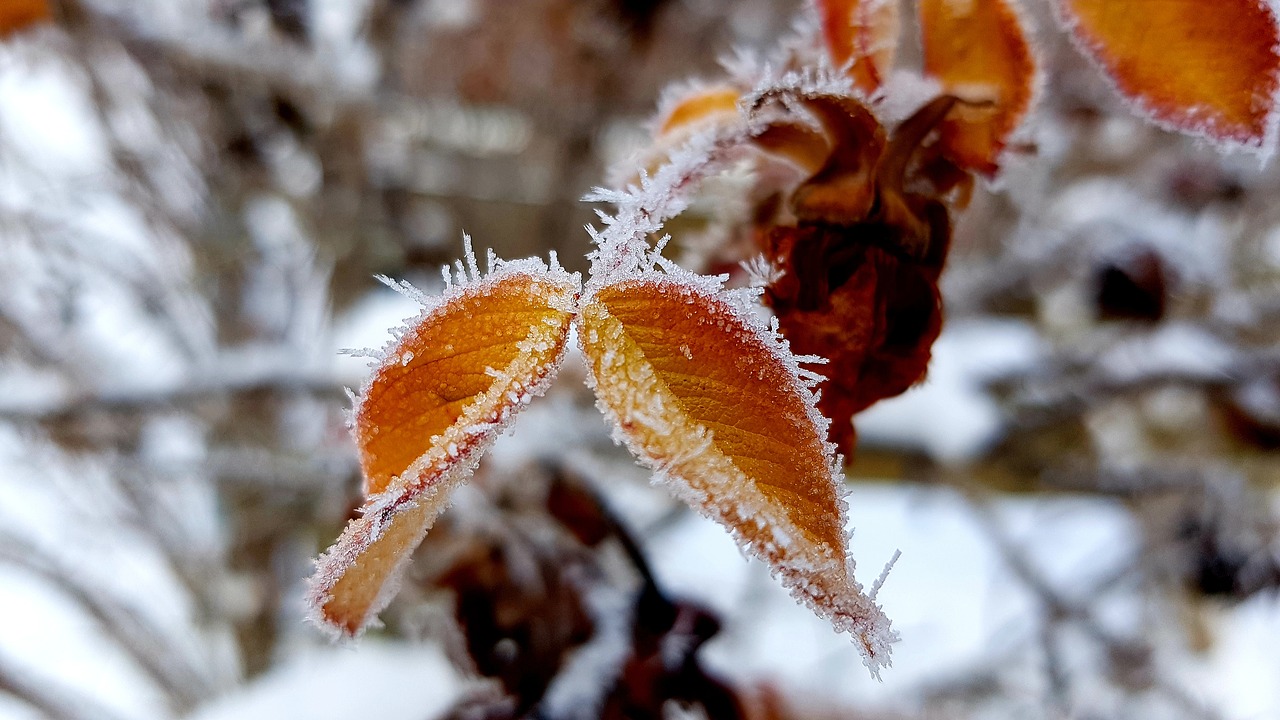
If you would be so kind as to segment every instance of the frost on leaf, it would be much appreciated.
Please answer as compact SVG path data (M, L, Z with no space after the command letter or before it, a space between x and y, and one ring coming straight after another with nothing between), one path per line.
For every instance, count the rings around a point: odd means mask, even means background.
M0 39L50 18L50 10L47 0L4 0L0 5Z
M894 63L900 26L898 0L816 0L821 23L823 37L834 66L846 69L856 88L869 97L879 91Z
M318 561L309 596L319 623L350 635L362 629L391 598L396 576L446 503L449 491L467 478L485 449L525 403L545 390L563 358L578 291L578 278L535 261L508 262L486 277L450 290L434 307L426 310L390 345L357 399L352 419L368 496L360 517L351 522L332 549Z
M1059 9L1077 45L1101 67L1122 94L1137 105L1142 113L1164 127L1259 149L1267 143L1280 75L1277 20L1272 6L1259 0L1137 0L1120 3L1107 0L1058 0Z
M826 443L826 422L815 409L813 395L802 382L796 360L771 331L704 281L649 272L602 287L582 305L579 335L600 405L614 423L621 440L694 508L726 526L741 545L766 561L791 593L857 639L872 672L887 664L892 635L887 618L853 579L854 561L846 554L845 510L832 446Z
M941 129L941 145L944 154L960 167L993 176L999 169L999 156L1031 107L1037 87L1037 69L1025 27L1014 6L1005 0L920 0L919 9L925 73L938 81L946 92L961 99Z

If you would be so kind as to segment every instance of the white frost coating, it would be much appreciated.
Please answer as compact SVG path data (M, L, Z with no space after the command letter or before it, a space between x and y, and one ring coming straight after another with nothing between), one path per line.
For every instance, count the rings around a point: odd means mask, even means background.
M876 599L880 590L887 579L889 574L900 558L902 554L900 550L895 550L894 554L886 564L881 573L873 584L868 595L873 602Z
M664 222L686 209L692 194L700 181L722 168L732 155L732 151L745 145L748 139L744 122L729 126L715 126L693 135L652 177L642 173L640 184L620 191L598 188L586 197L587 201L613 203L617 209L614 215L598 213L604 226L602 231L588 225L588 231L598 248L588 256L592 263L588 291L634 275L652 263L648 236L660 230Z
M344 352L355 356L372 358L377 366L385 365L389 359L400 355L396 351L413 332L414 328L464 295L485 294L496 284L512 276L521 274L572 285L575 289L581 286L581 273L569 273L559 264L553 252L547 264L535 257L509 261L498 259L490 249L488 255L489 273L470 277L461 260L456 262L457 280L448 265L442 266L442 274L446 287L440 295L431 295L403 280L398 281L382 276L375 276L379 281L420 305L424 310L401 326L391 328L392 339L377 349L362 349ZM464 236L464 248L468 257L467 266L477 268L469 237ZM576 301L552 305L557 309L571 314L576 312ZM358 394L363 396L376 373L370 375Z
M784 271L771 262L764 254L761 253L739 263L747 275L750 287L762 289L778 281L784 276Z
M626 446L663 484L693 508L726 526L746 556L787 558L771 564L771 573L800 601L831 622L838 631L852 633L864 655L864 664L877 679L881 667L890 665L890 647L897 638L888 618L854 579L855 562L847 551L852 531L842 533L841 558L829 555L819 560L786 551L792 544L792 521L757 495L736 489L751 486L751 480L716 448L712 430L697 424L680 457L652 457L628 437L623 428L642 424L663 436L675 431L665 418L665 407L640 408L636 402L625 407L626 418L600 399L596 404L611 424L615 441ZM826 441L829 420L816 409L817 398L784 338L739 296L725 291L723 277L705 277L688 271L650 252L644 265L618 281L655 282L699 298L706 303L717 305L787 371L792 379L791 391L802 400L808 420L822 443L841 528L848 527L841 458L832 443ZM631 367L605 353L600 372L612 379L622 375L631 387L661 385L651 366ZM737 529L752 520L770 529L773 540L756 546ZM715 470L695 482L680 475L678 468L693 459ZM594 391L602 384L591 363L587 363L587 383ZM712 488L716 497L710 497L698 484ZM587 295L583 307L592 302L593 295Z
M567 313L562 327L534 326L517 347L520 351L512 365L503 369L486 368L494 383L462 408L458 419L440 435L430 439L429 449L390 481L384 492L368 497L358 519L350 523L335 545L316 561L316 570L309 583L310 620L335 636L342 631L324 618L323 607L331 598L333 588L370 545L378 540L395 517L424 503L430 505L423 527L418 530L419 543L436 516L445 509L448 492L471 476L482 454L499 434L509 427L519 409L548 388L566 355L571 317L575 314L581 279L577 273L569 274L552 258L550 266L535 258L505 262L489 253L489 274L480 274L468 237L465 243L467 264L458 263L458 285L451 282L446 268L445 276L448 286L440 297L429 297L407 283L387 283L424 305L424 310L379 351L372 353L380 364L353 397L352 426L359 420L363 402L382 367L412 364L413 354L404 347L417 341L419 329L434 317L449 312L449 307L461 298L487 295L500 283L520 274L556 284L560 288L541 297L553 308ZM411 552L404 554L380 589L359 626L361 632L394 595ZM542 337L554 332L559 351L539 361L553 346Z
M1080 30L1080 23L1068 7L1066 0L1052 0L1054 15L1066 31L1073 45L1099 72L1127 108L1147 121L1164 130L1194 137L1207 142L1219 151L1244 151L1257 156L1261 165L1266 165L1274 155L1280 142L1280 66L1270 76L1273 86L1271 97L1264 99L1269 109L1264 122L1263 137L1240 140L1229 136L1218 129L1212 117L1196 117L1205 111L1201 108L1184 108L1179 117L1171 120L1161 117L1159 111L1139 95L1132 95L1123 90L1102 59L1104 49L1100 43L1090 41ZM1271 14L1274 42L1272 51L1280 55L1280 29L1275 28L1280 15L1280 0L1258 0L1257 5Z
M432 307L434 303L433 299L421 290L406 281L400 280L396 280L384 275L378 274L373 277L377 280L391 289L405 297L424 307Z

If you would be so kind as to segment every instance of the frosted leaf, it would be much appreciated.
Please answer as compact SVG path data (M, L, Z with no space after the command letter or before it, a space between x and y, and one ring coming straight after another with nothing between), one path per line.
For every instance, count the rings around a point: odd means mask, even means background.
M886 617L854 580L854 562L846 552L845 507L840 460L826 438L827 420L817 412L815 397L801 377L798 361L758 315L726 296L719 278L703 278L669 265L602 288L585 298L579 318L581 342L600 407L615 427L615 435L674 492L700 512L725 526L747 553L762 558L793 595L856 639L873 674L889 663L889 646L895 636Z
M360 517L349 525L333 548L320 559L309 589L314 621L323 626L352 636L365 627L394 594L395 583L409 557L447 501L450 490L468 478L479 458L528 400L545 391L563 359L580 283L579 277L533 259L506 263L492 259L490 273L482 278L468 243L467 263L458 267L459 284L451 285L382 352L381 363L361 389L352 414L353 433L358 444L367 500Z
M1277 120L1277 94L1280 90L1280 34L1274 2L1255 0L1219 0L1210 4L1197 0L1132 0L1121 8L1101 0L1056 0L1057 11L1077 47L1094 62L1135 111L1164 128L1207 138L1225 146L1253 150L1266 157L1275 149Z

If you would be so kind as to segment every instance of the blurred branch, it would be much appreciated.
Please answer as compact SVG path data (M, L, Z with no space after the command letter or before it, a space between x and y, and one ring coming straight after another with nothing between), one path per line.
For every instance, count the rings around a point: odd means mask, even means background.
M114 601L108 593L87 584L82 576L37 546L7 531L0 530L0 560L22 569L58 588L93 618L100 630L128 655L163 691L175 710L182 712L192 709L200 701L212 696L217 689L207 676L199 671L180 653L174 651L174 640L133 609Z
M17 666L0 654L0 692L6 693L26 703L46 715L51 720L82 720L87 717L98 718L102 720L127 720L116 712L47 678L42 678Z
M0 399L0 420L27 422L50 422L94 412L131 413L154 411L194 405L204 401L263 392L311 394L338 398L342 396L344 386L330 373L309 371L284 349L263 360L236 353L227 353L212 367L198 373L200 377L166 385L111 388L50 398L42 403L25 403L21 405L7 405Z

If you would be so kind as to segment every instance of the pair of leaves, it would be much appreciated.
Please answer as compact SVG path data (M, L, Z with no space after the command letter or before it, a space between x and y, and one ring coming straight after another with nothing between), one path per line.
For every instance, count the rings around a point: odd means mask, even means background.
M858 638L872 670L888 661L888 622L854 580L845 547L844 506L823 421L793 359L770 332L707 279L652 270L612 280L581 295L578 277L534 261L511 262L448 292L389 347L356 402L353 423L366 482L367 501L332 549L319 559L309 593L317 622L349 636L360 632L389 601L409 557L445 505L450 491L469 476L480 456L524 404L547 388L566 352L571 326L575 326L601 408L612 421L618 438L692 506L726 526L744 547L766 560L796 596Z

